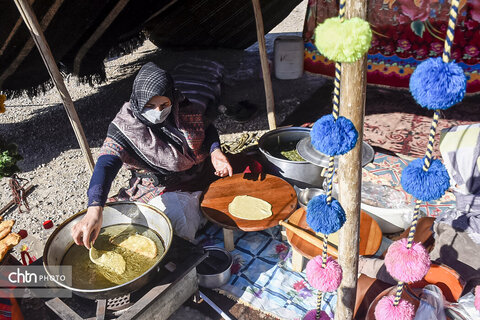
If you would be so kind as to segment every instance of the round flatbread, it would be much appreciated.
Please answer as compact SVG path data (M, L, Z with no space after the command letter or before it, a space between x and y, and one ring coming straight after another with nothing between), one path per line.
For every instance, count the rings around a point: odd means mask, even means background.
M151 259L155 258L157 255L157 247L154 241L147 237L139 234L128 235L128 236L124 235L118 236L111 239L110 242L118 246L137 253Z
M115 272L116 274L120 275L124 273L126 269L126 263L123 257L119 254L114 252L108 251L104 253L97 259L96 259L95 263L108 269L111 271Z
M238 218L248 220L262 220L267 218L273 215L272 210L271 204L261 199L245 195L240 196L236 196L233 201L229 204L228 209L230 214Z

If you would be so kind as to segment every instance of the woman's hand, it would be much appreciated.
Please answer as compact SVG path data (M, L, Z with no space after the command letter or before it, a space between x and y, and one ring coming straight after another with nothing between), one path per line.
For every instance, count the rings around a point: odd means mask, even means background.
M90 243L95 241L99 234L101 227L103 219L103 206L92 206L87 209L87 212L80 222L73 226L71 233L74 240L77 245L84 245L88 249L90 249Z
M233 170L227 158L222 152L220 149L215 149L211 154L211 159L215 172L214 174L220 177L231 176L233 175Z

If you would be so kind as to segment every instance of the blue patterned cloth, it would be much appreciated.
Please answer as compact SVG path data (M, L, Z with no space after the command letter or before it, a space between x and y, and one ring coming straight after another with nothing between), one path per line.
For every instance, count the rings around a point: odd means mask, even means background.
M229 283L220 288L221 292L235 299L242 303L281 319L301 319L310 310L316 308L317 290L313 289L308 283L305 272L300 273L292 271L291 258L291 249L288 243L281 241L280 228L276 227L259 232L252 232L234 231L235 249L232 253L234 261L232 268L232 276ZM223 235L222 228L217 226L211 226L206 232L197 239L203 245L212 245L223 247ZM332 317L336 302L336 294L323 294L322 309Z

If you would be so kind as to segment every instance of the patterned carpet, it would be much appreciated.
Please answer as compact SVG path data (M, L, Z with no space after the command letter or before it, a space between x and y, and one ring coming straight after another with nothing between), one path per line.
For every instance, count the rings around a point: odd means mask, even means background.
M364 141L378 148L377 151L389 152L410 157L423 157L426 149L430 125L434 112L422 108L416 103L407 90L391 89L371 86L367 87L364 127ZM302 103L281 125L292 125L297 126L311 124L313 119L315 120L332 111L331 95L334 87L329 83L318 90L307 100ZM434 155L438 157L438 137L442 129L458 125L480 122L480 96L468 96L462 102L443 112L439 121Z

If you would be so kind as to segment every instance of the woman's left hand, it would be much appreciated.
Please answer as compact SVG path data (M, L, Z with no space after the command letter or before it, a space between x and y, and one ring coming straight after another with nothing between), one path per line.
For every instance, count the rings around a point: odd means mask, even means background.
M231 176L232 176L233 172L233 170L227 158L222 152L220 149L215 149L211 154L211 159L215 172L214 174L220 177Z

